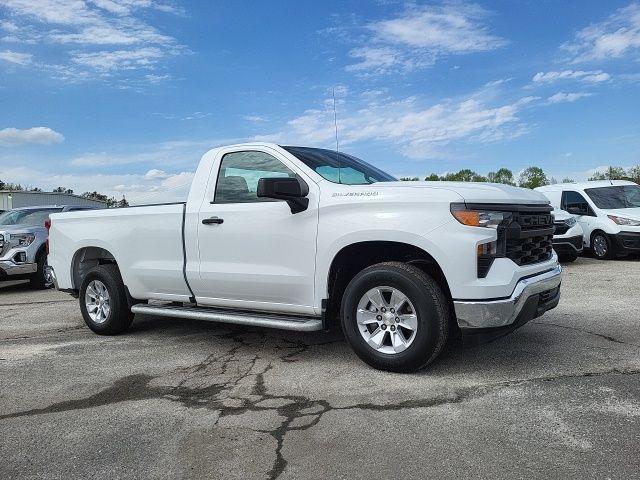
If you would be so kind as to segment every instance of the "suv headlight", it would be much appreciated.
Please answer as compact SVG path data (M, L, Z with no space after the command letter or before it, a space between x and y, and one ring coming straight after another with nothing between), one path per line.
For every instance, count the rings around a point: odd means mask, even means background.
M575 218L571 217L567 219L563 222L569 227L573 227L577 222Z
M469 209L463 204L451 204L451 213L461 224L469 226L491 228L496 229L510 214L509 212Z
M11 244L15 247L25 247L30 245L35 239L35 235L29 233L25 234L10 234Z
M640 221L622 217L620 217L612 215L607 215L609 219L610 219L614 222L619 225L628 226L640 226Z

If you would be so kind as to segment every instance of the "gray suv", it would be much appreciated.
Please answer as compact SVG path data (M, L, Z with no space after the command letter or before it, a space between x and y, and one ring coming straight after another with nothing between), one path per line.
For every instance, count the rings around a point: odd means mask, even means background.
M51 284L46 265L47 258L46 245L48 234L45 223L51 213L58 213L71 211L92 209L91 207L75 206L39 206L13 209L0 214L0 280L28 279L33 288L48 288Z

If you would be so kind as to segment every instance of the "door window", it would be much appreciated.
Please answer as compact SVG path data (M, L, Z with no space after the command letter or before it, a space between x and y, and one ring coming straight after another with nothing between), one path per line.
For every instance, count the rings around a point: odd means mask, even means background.
M296 177L295 173L274 157L266 153L257 151L232 152L223 156L220 167L214 195L214 203L239 203L273 201L267 198L261 198L257 196L257 187L259 178L288 177Z
M564 191L562 194L561 205L561 209L566 210L572 207L579 207L583 211L585 215L589 215L593 216L594 214L586 199L580 193L573 191Z

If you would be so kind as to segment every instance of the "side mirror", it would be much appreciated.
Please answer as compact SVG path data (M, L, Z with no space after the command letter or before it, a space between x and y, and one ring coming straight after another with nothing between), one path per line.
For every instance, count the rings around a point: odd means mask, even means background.
M308 186L305 182L298 178L284 177L281 178L275 177L269 178L259 178L257 188L257 197L269 198L287 201L293 214L301 212L307 209L309 201L306 197L309 192Z

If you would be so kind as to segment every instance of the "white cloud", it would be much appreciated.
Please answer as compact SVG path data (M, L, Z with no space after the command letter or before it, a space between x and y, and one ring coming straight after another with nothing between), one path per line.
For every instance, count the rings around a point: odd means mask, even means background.
M371 103L350 112L338 112L339 139L341 145L364 141L378 141L392 144L401 150L405 156L416 159L440 157L447 144L461 140L488 142L516 137L528 131L517 115L528 105L538 100L538 97L525 97L512 102L496 106L487 105L475 94L466 98L455 100L445 100L433 105L426 105L419 97L412 97L402 100ZM286 128L275 134L259 136L254 140L296 142L304 144L332 147L335 137L332 106L324 106L323 108L311 109L287 122Z
M62 79L76 81L97 78L112 78L116 74L132 76L132 71L154 69L159 63L172 56L190 53L187 48L179 44L175 38L164 34L148 23L147 10L157 10L174 13L179 13L171 5L150 0L4 0L4 6L9 18L0 25L6 31L11 34L2 39L23 44L38 44L57 48L57 58L69 58L71 62L50 64L32 62L42 70ZM153 83L167 77L160 75L151 76L147 73L141 79Z
M249 122L254 123L262 123L267 121L268 120L264 117L259 115L245 115L241 116L241 118Z
M161 179L166 178L169 176L164 170L156 169L151 169L145 174L144 178L147 179Z
M177 201L185 201L194 175L190 170L171 174L161 177L148 178L142 174L127 174L77 173L59 174L23 166L3 166L3 180L8 180L25 185L36 186L49 191L59 186L64 186L73 190L77 193L96 191L120 199L124 194L131 204L138 204Z
M625 7L617 10L605 20L591 25L579 31L571 42L565 43L561 48L569 54L573 62L595 61L621 57L630 54L638 55L640 51L640 4L635 2Z
M133 50L101 51L88 53L78 52L72 53L72 61L78 65L89 67L100 72L104 72L142 68L150 68L163 56L163 52L159 48L150 47Z
M439 6L411 6L400 15L392 19L372 23L367 26L366 41L350 51L348 55L360 61L346 67L350 71L376 73L385 73L395 71L408 71L424 67L434 63L438 57L455 54L465 54L492 50L507 44L505 40L490 33L484 23L489 13L477 5L467 5L460 3L452 3Z
M22 53L9 50L0 51L0 60L3 60L7 62L16 64L21 65L26 65L30 63L33 55L26 53Z
M582 98L588 97L592 95L591 93L583 92L573 92L571 93L559 92L547 98L547 102L550 104L574 102Z
M564 70L560 71L538 72L533 76L532 80L537 83L550 83L565 79L579 80L585 82L595 83L604 82L610 80L611 76L607 73L600 70L589 71L575 70Z
M27 129L7 128L0 130L0 146L13 146L27 144L36 144L47 145L59 143L65 140L63 135L47 127L35 127Z

